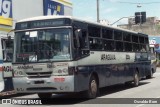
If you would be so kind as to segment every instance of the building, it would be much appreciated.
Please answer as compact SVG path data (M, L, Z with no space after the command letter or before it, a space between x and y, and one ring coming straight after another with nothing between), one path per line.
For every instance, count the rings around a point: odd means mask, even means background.
M5 35L12 29L14 29L15 23L17 21L21 19L38 16L49 15L72 15L72 3L68 0L0 0L0 35Z
M156 17L148 17L146 20L146 22L142 24L135 24L135 19L133 18L129 18L128 20L128 24L122 25L118 25L118 27L131 30L138 32L144 33L149 35L149 39L150 47L153 48L154 48L154 51L155 49L157 59L160 60L160 20Z
M9 86L11 85L12 74L12 69L11 60L10 62L5 61L6 58L9 52L8 51L8 50L12 51L10 53L12 57L13 48L12 46L9 48L7 48L7 39L8 35L12 37L13 39L14 32L13 34L13 30L15 27L15 23L20 20L26 18L38 16L49 15L72 15L72 3L68 0L0 0L0 59L3 64L0 64L0 68L4 68L2 70L4 71L3 76L1 71L0 73L0 83L2 80L4 76L5 86L9 85L7 88L5 87L5 89L14 88ZM4 90L3 89L2 90L0 85L0 91Z
M123 25L119 25L117 26L122 28L131 30L143 33L150 35L159 36L160 34L160 25L159 21L157 17L148 17L146 20L146 22L142 24L135 24L135 22L134 18L129 18L128 20L128 24Z

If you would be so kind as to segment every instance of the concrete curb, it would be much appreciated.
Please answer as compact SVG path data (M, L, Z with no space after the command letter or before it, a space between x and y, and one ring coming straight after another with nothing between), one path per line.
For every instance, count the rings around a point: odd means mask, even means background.
M0 93L0 97L3 96L7 96L12 95L17 93L13 90L13 91L1 92Z

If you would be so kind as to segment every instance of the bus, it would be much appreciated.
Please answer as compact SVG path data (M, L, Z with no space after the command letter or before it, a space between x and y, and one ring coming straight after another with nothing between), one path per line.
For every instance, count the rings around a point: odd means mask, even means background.
M157 66L157 62L158 62L156 57L155 46L153 45L148 45L150 46L151 56L151 70L152 72L150 73L152 74L147 77L148 79L152 78L154 73L156 72Z
M0 83L1 81L0 86L0 92L7 92L12 91L14 90L13 85L12 77L13 77L12 61L13 55L13 36L9 36L12 38L8 39L8 35L1 35L0 38L0 51L1 49L0 54Z
M52 95L52 93L68 93L84 92L85 97L89 98L93 98L97 97L100 88L112 85L124 83L130 83L134 86L138 86L141 78L145 77L150 75L151 70L150 63L151 65L148 37L148 35L140 33L122 29L82 20L69 16L38 16L40 17L35 17L21 20L16 23L14 41L14 48L13 63L14 75L13 79L15 91L18 93L36 93L41 98L50 98Z

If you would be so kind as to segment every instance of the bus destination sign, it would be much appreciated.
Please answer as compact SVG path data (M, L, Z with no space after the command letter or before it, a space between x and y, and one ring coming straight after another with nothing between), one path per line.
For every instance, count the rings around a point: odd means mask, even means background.
M42 20L32 21L24 22L20 22L16 24L16 30L28 29L35 28L50 27L61 26L65 26L70 24L70 20L68 19L50 19L48 20Z

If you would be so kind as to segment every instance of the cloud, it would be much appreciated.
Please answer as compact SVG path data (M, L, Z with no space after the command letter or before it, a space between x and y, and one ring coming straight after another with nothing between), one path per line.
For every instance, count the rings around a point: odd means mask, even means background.
M111 2L117 2L121 0L119 0L108 0Z
M95 21L95 18L90 16L87 16L82 18L89 21L93 21L91 22Z
M104 10L103 13L110 13L115 11L119 9L116 8L108 8Z

